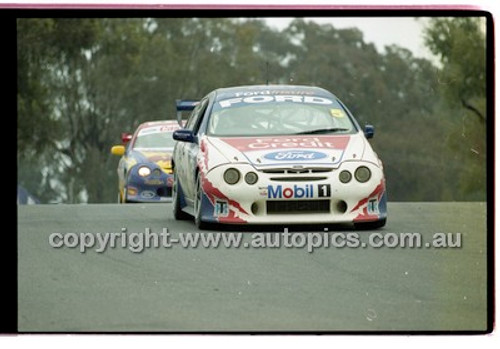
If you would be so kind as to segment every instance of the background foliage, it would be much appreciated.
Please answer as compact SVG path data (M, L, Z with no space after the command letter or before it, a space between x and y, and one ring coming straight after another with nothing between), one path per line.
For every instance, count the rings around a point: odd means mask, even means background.
M384 162L390 201L484 200L486 188L486 97L485 34L479 18L433 18L425 32L426 44L441 61L439 67L401 47L391 46L379 53L372 43L366 43L359 29L341 29L297 19L282 31L269 28L263 20L177 18L157 19L18 19L18 182L45 203L115 202L117 194L116 157L110 156L109 147L120 142L120 132L132 131L143 121L175 118L175 98L200 98L215 88L245 84L274 83L316 85L331 91L346 103L361 124L372 123L378 128L372 145Z

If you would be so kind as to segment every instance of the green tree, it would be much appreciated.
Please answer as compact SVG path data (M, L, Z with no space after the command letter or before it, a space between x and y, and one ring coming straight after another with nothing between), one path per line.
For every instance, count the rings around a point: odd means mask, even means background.
M50 181L57 173L57 166L52 166L59 143L64 139L64 130L60 125L58 115L54 113L57 103L57 93L54 87L54 70L61 61L69 60L81 50L85 49L92 40L92 26L94 22L89 21L80 27L73 26L70 20L46 19L19 19L17 23L18 33L17 37L18 77L18 153L19 183L26 186L30 191L45 201L53 199L57 191Z
M439 92L443 97L443 103L455 114L453 131L448 143L456 155L456 160L462 163L459 172L460 186L469 199L485 199L486 185L486 55L485 24L483 19L474 17L458 17L454 18L438 18L432 19L425 32L426 45L440 58L442 67L437 73Z

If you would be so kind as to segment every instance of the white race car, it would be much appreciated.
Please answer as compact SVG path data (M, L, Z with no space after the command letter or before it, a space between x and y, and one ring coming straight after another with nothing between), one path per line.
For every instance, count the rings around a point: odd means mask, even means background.
M281 85L264 85L226 88L213 91L200 101L190 116L185 127L174 132L173 137L177 142L173 154L174 181L173 188L173 211L176 219L186 219L193 215L198 228L204 228L211 223L251 224L353 223L358 228L379 228L385 225L387 215L385 182L382 163L366 139L373 137L374 127L369 125L362 130L350 112L338 98L326 90L316 87Z

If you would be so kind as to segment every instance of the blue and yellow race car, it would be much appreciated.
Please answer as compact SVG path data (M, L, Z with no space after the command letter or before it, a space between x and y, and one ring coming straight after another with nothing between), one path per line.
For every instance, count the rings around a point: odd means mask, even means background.
M170 120L168 121L161 121L147 122L140 125L133 135L125 133L121 135L123 145L112 146L111 153L121 157L117 170L118 176L118 203L139 202L159 202L171 200L173 179L171 161L172 153L175 142L172 137L173 132L180 128L177 121Z

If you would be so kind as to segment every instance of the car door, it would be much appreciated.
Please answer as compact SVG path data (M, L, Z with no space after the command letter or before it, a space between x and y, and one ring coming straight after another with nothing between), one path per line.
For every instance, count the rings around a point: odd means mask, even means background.
M197 142L191 143L183 143L179 149L180 157L180 167L182 167L180 182L187 202L191 205L194 199L196 180L195 176L197 167L197 157L199 149L199 146ZM201 121L208 105L208 98L205 98L199 103L193 111L186 125L186 129L193 131L193 134L197 135Z

